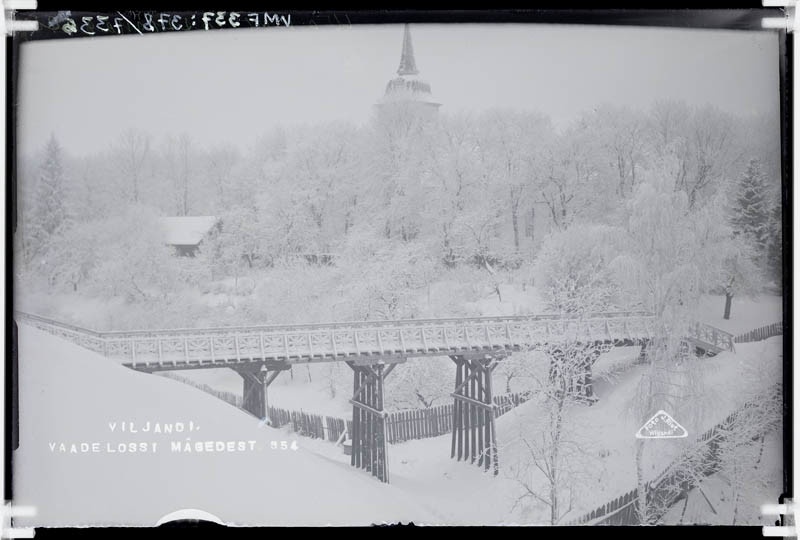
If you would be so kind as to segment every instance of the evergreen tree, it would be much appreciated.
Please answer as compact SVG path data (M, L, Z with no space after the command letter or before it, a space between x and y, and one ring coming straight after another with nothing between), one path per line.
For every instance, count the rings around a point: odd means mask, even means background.
M769 272L778 288L782 283L782 273L783 269L782 260L783 251L782 234L782 208L780 204L775 204L770 212L769 229L769 235L767 245L767 263Z
M770 212L766 179L761 170L760 162L756 159L751 159L745 173L737 183L733 211L730 221L735 235L741 234L753 249L757 257L765 254L769 235Z
M63 164L62 150L55 136L52 134L46 145L43 159L39 167L39 176L34 193L31 221L31 236L37 252L45 248L50 239L67 221L67 210L65 202L65 178Z

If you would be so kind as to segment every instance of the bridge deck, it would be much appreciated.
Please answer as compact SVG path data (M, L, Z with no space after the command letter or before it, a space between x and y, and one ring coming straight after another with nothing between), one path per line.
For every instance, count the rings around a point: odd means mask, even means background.
M363 322L303 325L120 332L97 332L32 315L17 312L16 319L60 336L130 367L146 371L218 367L257 362L304 363L367 359L372 360L432 356L502 354L519 350L540 348L548 344L569 342L608 343L620 346L644 343L654 335L655 318L644 314L606 313L582 319L543 315L532 316ZM733 350L733 335L699 324L689 332L721 350Z

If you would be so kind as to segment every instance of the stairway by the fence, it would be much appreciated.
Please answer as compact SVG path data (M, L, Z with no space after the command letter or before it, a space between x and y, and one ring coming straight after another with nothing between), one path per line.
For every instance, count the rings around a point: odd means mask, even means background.
M760 341L783 334L783 322L777 322L754 329L739 335L734 338L735 343L746 343Z
M665 510L684 496L693 487L687 478L685 470L689 452L703 456L695 465L699 476L708 476L719 470L720 460L719 446L739 415L767 399L770 392L781 392L781 385L775 385L761 398L749 401L732 413L721 422L715 425L702 434L695 442L694 452L688 451L669 463L662 472L647 484L647 496L648 506L656 502L659 509ZM639 525L638 502L638 488L634 488L624 494L601 505L589 512L564 524L569 526L578 525ZM776 426L764 425L760 436ZM659 519L662 515L653 515L653 519Z

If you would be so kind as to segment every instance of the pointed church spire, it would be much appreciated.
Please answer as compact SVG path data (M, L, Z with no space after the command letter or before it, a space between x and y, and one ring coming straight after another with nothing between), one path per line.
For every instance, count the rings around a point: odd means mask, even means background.
M397 74L401 76L416 75L419 73L416 67L413 50L409 25L405 23L403 45L400 63Z

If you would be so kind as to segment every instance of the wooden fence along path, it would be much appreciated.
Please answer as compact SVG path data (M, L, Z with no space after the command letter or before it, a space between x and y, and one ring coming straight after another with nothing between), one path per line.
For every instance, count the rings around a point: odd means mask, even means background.
M778 322L758 328L757 328L737 336L734 339L735 343L746 343L764 340L776 336L783 334L783 322Z
M692 448L669 464L655 479L648 482L646 486L648 507L661 513L650 517L657 521L670 506L686 495L694 486L693 477L708 476L718 471L721 464L720 445L740 415L755 407L770 397L765 396L746 403L723 420L702 434L696 441ZM565 524L570 526L587 524L594 525L639 525L638 504L638 487L630 491ZM754 435L754 440L776 426L762 425L760 433ZM768 392L781 392L781 385L775 385ZM703 456L698 460L692 460L688 455ZM687 470L687 462L694 469L693 473Z

